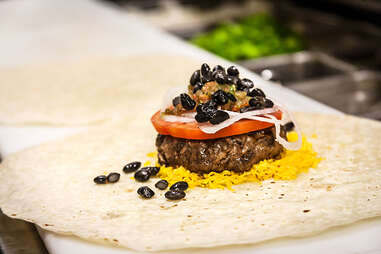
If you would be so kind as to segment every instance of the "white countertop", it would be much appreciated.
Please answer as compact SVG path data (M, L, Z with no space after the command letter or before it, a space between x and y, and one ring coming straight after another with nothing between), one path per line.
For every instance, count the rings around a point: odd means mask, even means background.
M213 59L218 59L224 65L232 64L196 48L164 32L151 27L127 13L113 8L99 1L82 1L68 0L64 1L38 0L32 1L24 0L0 1L0 66L5 67L20 66L52 61L98 56L125 56L154 53L168 53L192 56L200 59L200 63ZM354 225L330 231L320 235L299 239L277 240L254 246L231 247L220 249L193 251L199 253L209 252L218 253L224 252L229 253L276 253L280 251L289 253L311 253L332 252L332 246L340 246L335 249L335 253L381 253L381 245L376 237L381 235L381 220L374 219ZM4 156L27 147L83 130L84 128L68 128L37 126L26 126L22 127L8 126L0 126L0 151ZM260 79L257 75L250 73L244 73L266 92L293 110L328 113L338 113L337 111L287 89ZM48 249L52 254L71 253L137 253L132 251L93 244L76 238L59 235L45 231L41 231L41 235ZM180 253L191 253L186 251Z

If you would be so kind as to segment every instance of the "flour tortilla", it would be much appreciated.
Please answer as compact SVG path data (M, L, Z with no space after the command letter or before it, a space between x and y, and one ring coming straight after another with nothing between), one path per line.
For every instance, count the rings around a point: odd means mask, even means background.
M160 107L161 99L167 88L175 86L184 85L184 80L188 80L195 69L200 68L200 60L178 55L153 54L153 55L142 55L125 58L108 58L79 60L75 62L58 62L43 66L8 69L4 68L0 69L0 84L2 92L0 94L0 124L37 124L60 125L82 125L99 123L109 119L122 118L130 113L128 111L152 112Z
M296 117L307 137L316 134L318 138L310 138L316 151L324 158L316 170L311 170L292 181L266 181L261 184L251 183L235 186L236 192L198 188L188 191L185 201L169 202L163 196L164 192L153 187L157 179L151 179L147 184L137 183L121 171L124 164L136 160L144 161L147 153L154 150L155 133L146 116L138 116L135 120L124 121L63 140L38 146L7 157L0 167L0 206L4 213L11 217L33 222L45 229L65 234L71 234L94 241L103 241L137 250L153 251L194 247L208 247L233 244L253 243L284 236L300 236L324 230L333 226L351 223L362 219L381 215L381 123L349 116L330 116L299 113ZM121 172L121 180L116 184L95 185L91 179L105 172ZM135 191L142 185L149 185L156 193L153 199L141 200Z

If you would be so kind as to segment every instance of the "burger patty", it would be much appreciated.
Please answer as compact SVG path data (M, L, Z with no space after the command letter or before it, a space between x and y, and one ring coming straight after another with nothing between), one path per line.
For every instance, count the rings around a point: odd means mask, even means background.
M262 160L276 157L281 153L283 148L279 143L275 141L275 128L271 127L266 129L239 135L211 140L191 140L173 137L166 135L158 135L156 139L156 144L158 152L158 156L159 164L174 167L182 166L193 172L200 173L208 173L212 171L219 172L226 170L238 172L242 172L250 170L252 166ZM280 135L285 136L285 132L282 130Z

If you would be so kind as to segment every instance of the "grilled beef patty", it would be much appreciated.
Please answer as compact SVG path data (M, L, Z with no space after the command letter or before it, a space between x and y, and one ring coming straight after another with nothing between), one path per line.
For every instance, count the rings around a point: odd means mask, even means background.
M219 172L226 170L238 172L242 172L250 170L252 166L262 160L277 157L281 152L283 148L279 143L275 141L275 128L271 127L266 129L245 134L211 140L192 140L177 138L166 135L158 135L156 139L156 144L158 152L158 157L160 165L172 166L176 167L183 166L190 171L198 173L208 173L212 171ZM283 130L280 135L285 136L285 132Z

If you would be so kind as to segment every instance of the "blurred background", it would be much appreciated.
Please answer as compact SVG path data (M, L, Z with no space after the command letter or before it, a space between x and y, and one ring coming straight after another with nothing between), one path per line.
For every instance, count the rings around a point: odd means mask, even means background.
M381 78L379 72L381 68L381 0L327 0L313 1L291 0L275 1L247 0L112 0L98 0L111 3L120 10L124 10L190 43L231 61L236 62L267 79L288 87L323 103L345 112L370 118L381 120Z

